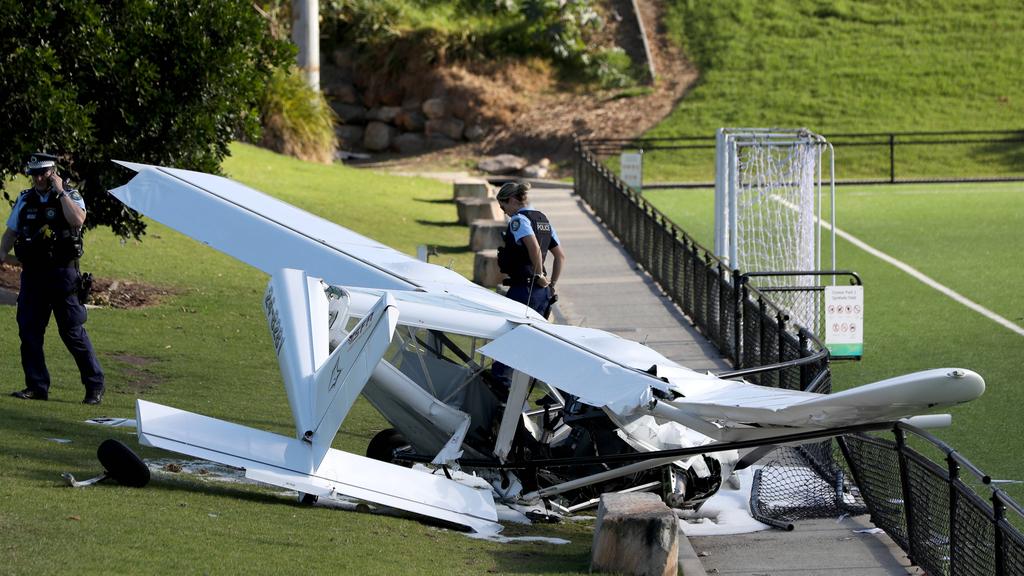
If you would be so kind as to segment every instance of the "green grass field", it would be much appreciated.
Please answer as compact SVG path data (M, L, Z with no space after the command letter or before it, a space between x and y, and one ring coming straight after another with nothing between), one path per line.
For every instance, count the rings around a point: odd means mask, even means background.
M46 347L53 383L50 402L28 402L6 397L7 392L23 387L14 307L0 307L0 347L7 359L0 368L6 387L0 400L0 532L0 574L103 573L318 573L375 574L586 573L592 526L578 523L531 527L510 526L505 533L555 536L573 541L568 545L484 542L409 520L302 506L273 488L217 483L196 475L164 473L142 490L103 484L79 490L62 487L60 473L67 471L81 479L101 471L94 452L101 441L111 436L138 447L130 432L84 424L85 419L98 416L133 417L136 397L279 433L293 435L290 414L260 303L267 276L162 226L153 223L143 241L123 243L104 230L89 234L83 267L100 277L150 283L179 292L156 307L132 310L91 309L87 326L107 375L108 391L102 408L83 407L77 371L52 327ZM455 270L469 272L468 229L457 225L450 187L430 180L390 177L338 166L307 164L238 144L224 169L239 180L410 253L427 241L439 246L443 263L453 258ZM361 454L373 433L388 425L365 401L360 401L346 420L334 446ZM177 457L159 450L139 449L144 458ZM72 440L63 445L47 438Z
M719 127L805 127L824 135L871 132L1024 129L1024 59L1013 55L1024 53L1024 14L1015 0L976 2L956 0L878 2L859 0L820 2L813 0L740 0L729 2L674 2L669 5L671 33L702 72L698 83L667 118L645 135L651 137L712 136ZM978 146L964 147L909 146L897 149L897 165L905 176L1021 174L1024 170L1020 143L1015 148ZM652 152L646 156L645 176L648 181L710 181L713 177L713 151L696 151L686 154ZM840 178L888 177L888 150L873 147L843 149L836 160L844 163Z
M965 367L979 372L988 382L983 398L953 410L954 426L936 433L993 477L1024 480L1024 464L1018 456L1024 426L1017 415L1024 400L1024 390L1019 385L1024 349L1024 337L990 320L842 239L837 242L837 268L858 271L865 284L865 354L861 362L837 362L833 364L835 388L841 389L913 371L939 367ZM1024 328L1024 270L1019 265L1019 250L1024 244L1024 183L1005 184L872 186L837 188L837 226L875 248L906 263L971 300ZM648 190L646 197L705 246L713 246L713 192L709 190ZM1021 502L1024 491L1014 485L1008 489Z

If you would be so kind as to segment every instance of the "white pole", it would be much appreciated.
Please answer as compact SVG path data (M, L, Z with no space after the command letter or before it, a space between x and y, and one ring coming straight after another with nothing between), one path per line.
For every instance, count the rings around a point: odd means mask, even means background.
M318 0L292 0L293 23L292 30L292 40L298 46L297 64L311 87L316 90L320 89L319 32Z

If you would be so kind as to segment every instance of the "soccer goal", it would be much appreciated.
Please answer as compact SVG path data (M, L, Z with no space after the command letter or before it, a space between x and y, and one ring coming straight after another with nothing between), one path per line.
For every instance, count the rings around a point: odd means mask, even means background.
M823 231L828 230L830 269L835 270L835 193L833 149L825 138L806 129L722 128L717 131L716 146L715 216L715 254L733 268L745 272L809 272L822 270ZM782 275L758 276L755 287L774 289L772 300L788 312L792 321L820 334L820 299L815 291L808 289L819 281L815 276ZM826 204L829 208L829 224L821 217ZM828 160L827 177L823 177L823 158Z

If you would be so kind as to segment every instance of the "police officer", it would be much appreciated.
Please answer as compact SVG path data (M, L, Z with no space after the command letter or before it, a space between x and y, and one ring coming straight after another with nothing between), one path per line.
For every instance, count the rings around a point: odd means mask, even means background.
M528 207L528 183L509 182L503 185L496 196L501 209L509 218L507 229L503 233L504 244L499 250L498 262L500 270L508 276L508 297L527 305L546 317L549 313L555 294L555 285L561 273L565 257L554 228L543 213ZM546 274L544 263L549 252L554 256L550 278Z
M101 403L104 391L104 376L84 327L87 312L77 296L80 279L78 262L83 250L81 233L86 216L84 200L76 190L64 188L64 182L56 172L56 157L38 152L32 156L26 166L34 187L21 192L13 208L0 244L0 263L5 262L12 247L22 267L17 316L21 341L21 356L26 382L25 389L11 393L14 397L31 400L47 400L50 384L50 376L45 364L43 345L45 331L52 313L56 319L59 335L76 361L86 391L83 403L94 405Z

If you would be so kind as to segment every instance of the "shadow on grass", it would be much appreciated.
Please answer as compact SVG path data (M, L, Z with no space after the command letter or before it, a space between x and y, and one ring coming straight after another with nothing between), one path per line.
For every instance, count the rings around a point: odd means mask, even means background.
M421 219L416 219L415 222L421 225L429 226L446 228L455 227L465 227L457 221L433 221Z
M451 204L455 203L453 199L445 199L423 198L414 198L414 201L423 203L434 204Z
M584 550L576 552L567 552L559 546L555 546L548 544L538 544L537 548L528 550L499 550L491 552L498 572L519 574L542 573L588 573L590 564L590 551L588 545Z

